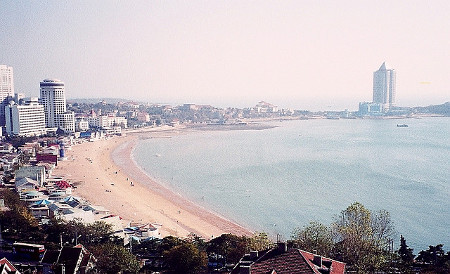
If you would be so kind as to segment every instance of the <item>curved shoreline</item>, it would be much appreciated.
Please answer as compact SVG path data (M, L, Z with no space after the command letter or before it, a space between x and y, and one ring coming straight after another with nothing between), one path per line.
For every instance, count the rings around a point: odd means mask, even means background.
M138 138L128 142L125 144L126 148L126 153L130 161L130 165L122 165L113 160L115 164L121 167L123 171L140 184L144 185L149 188L158 195L162 196L181 209L199 217L203 220L223 230L224 233L231 233L241 235L248 235L252 233L249 230L238 224L232 221L193 202L180 194L174 192L157 181L145 172L145 171L135 160L132 154L137 145L139 139L147 136L141 136L144 134L139 134ZM190 228L192 230L196 230L196 228L182 223L186 228ZM118 147L110 153L113 155L120 148ZM166 216L171 217L165 213ZM114 156L112 159L116 159Z
M177 134L175 130L165 131L133 132L128 135L94 142L88 142L76 145L67 153L69 160L60 162L55 174L66 178L79 186L73 193L80 196L95 205L100 205L110 210L111 214L116 214L127 220L145 223L158 223L163 225L160 229L161 236L171 235L181 237L185 237L191 233L195 234L207 239L226 233L231 233L239 235L252 235L251 231L207 209L200 206L163 186L149 176L134 160L132 156L132 151L136 146L139 138L158 137ZM85 162L85 158L90 160Z

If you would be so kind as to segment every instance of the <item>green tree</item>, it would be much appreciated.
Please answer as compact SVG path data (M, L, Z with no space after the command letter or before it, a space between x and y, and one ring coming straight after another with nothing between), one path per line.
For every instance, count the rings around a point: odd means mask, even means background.
M291 237L293 243L295 247L311 252L325 256L329 256L333 248L334 244L331 229L325 225L321 223L317 222L310 222L309 224L300 229L300 228L295 229Z
M206 251L206 245L207 245L205 241L202 237L199 236L194 233L190 233L188 236L187 240L193 244L200 250L202 251Z
M163 254L165 262L169 265L169 273L181 273L185 274L202 272L206 270L207 262L207 256L205 252L201 251L193 244L189 242L182 242L182 243L173 247L169 250L164 252Z
M92 251L97 260L96 266L99 273L137 273L140 269L140 264L136 257L132 254L127 249L122 246L111 243L100 245L93 248Z
M5 205L11 209L9 210L0 212L0 222L4 238L17 241L36 242L42 241L44 239L44 235L41 230L36 219L32 215L26 206L24 202L20 200L18 195L10 190L4 189L0 192L1 198L5 200Z
M174 236L168 236L163 238L159 246L159 251L161 255L164 251L167 251L176 246L181 244L184 241Z
M402 235L401 234L400 242L400 246L398 252L401 262L401 266L406 267L411 266L414 261L414 258L413 249L409 248L407 244L406 245L406 241Z
M417 262L422 264L425 273L450 273L450 252L445 253L444 249L442 244L439 244L435 246L429 246L428 250L424 250L420 251L416 259Z
M389 248L389 244L392 240L391 237L395 231L389 214L385 211L381 211L374 213L364 207L361 203L355 202L342 211L340 215L336 217L332 227L334 240L336 244L333 252L335 256L348 264L350 269L360 272L372 272L386 267L390 259Z
M48 225L44 226L44 230L47 236L45 241L59 247L61 240L63 245L66 244L72 245L81 244L89 248L96 245L104 244L112 240L112 225L106 223L102 221L97 221L92 224L86 224L78 219L72 220L68 222L66 221L54 218Z
M227 263L237 263L242 256L249 250L249 239L244 236L238 236L231 234L222 234L222 235L213 239L208 242L207 251L209 253L214 253L220 255L224 257Z
M249 249L258 251L267 249L273 246L273 243L269 238L267 234L268 233L260 232L255 232L251 238L248 240L250 241L249 245Z

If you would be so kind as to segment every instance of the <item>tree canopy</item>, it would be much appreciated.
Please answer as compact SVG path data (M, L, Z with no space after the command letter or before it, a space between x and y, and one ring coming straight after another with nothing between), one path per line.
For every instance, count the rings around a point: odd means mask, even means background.
M360 203L356 202L349 206L338 215L332 225L333 235L335 243L334 253L344 261L350 265L355 271L374 271L378 269L382 269L388 262L390 244L395 231L389 213L385 211L371 212Z

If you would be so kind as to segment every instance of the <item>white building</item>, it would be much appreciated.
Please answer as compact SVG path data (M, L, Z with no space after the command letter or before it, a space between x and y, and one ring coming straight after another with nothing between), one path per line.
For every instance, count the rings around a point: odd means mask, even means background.
M75 130L78 131L87 131L89 128L89 123L86 119L82 118L77 118L75 124Z
M6 132L8 135L29 136L35 136L44 135L46 132L45 126L45 122L44 107L38 103L38 98L32 98L27 100L25 104L19 105L13 102L12 101L9 105L5 107L6 128Z
M88 117L88 122L90 127L99 128L110 128L116 126L120 126L124 128L127 128L127 120L125 117L115 116L97 116L95 117Z
M394 69L387 69L384 61L379 69L373 73L373 102L376 103L382 104L385 110L389 109L395 104L396 86L396 73Z
M44 79L40 84L40 96L41 102L44 106L45 118L45 123L47 127L54 128L60 128L66 132L75 132L75 123L74 116L73 112L67 112L66 107L66 101L64 84L62 81L55 79Z
M14 96L14 87L13 72L13 68L5 65L0 65L0 126L5 126L5 107L9 104L9 100Z
M96 116L94 117L88 117L88 122L90 127L99 128L104 128L109 126L108 120L108 116Z
M68 111L63 113L58 114L58 123L60 124L57 126L65 132L71 133L75 132L75 123L74 112Z
M108 117L109 122L109 126L111 127L115 126L119 126L125 128L127 128L127 119L124 117L119 116L116 116L112 117Z

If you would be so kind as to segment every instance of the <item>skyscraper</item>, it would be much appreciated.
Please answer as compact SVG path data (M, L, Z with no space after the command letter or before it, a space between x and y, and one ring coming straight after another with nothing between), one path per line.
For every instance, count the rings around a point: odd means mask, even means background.
M60 128L65 131L74 132L74 116L73 112L66 112L66 101L64 84L62 81L55 79L44 79L40 84L40 98L41 102L44 107L45 117L45 121L46 127Z
M373 102L378 103L383 105L384 109L389 109L395 104L396 82L396 73L394 69L390 69L386 68L385 61L378 70L374 72L373 81Z
M14 89L13 72L13 68L5 65L0 65L0 126L5 126L5 107L9 104L9 100L14 96Z
M42 135L46 133L45 126L45 122L44 107L38 103L38 98L27 98L23 104L16 104L15 102L11 102L6 108L5 114L6 120L6 133L9 135L29 136L38 135Z

